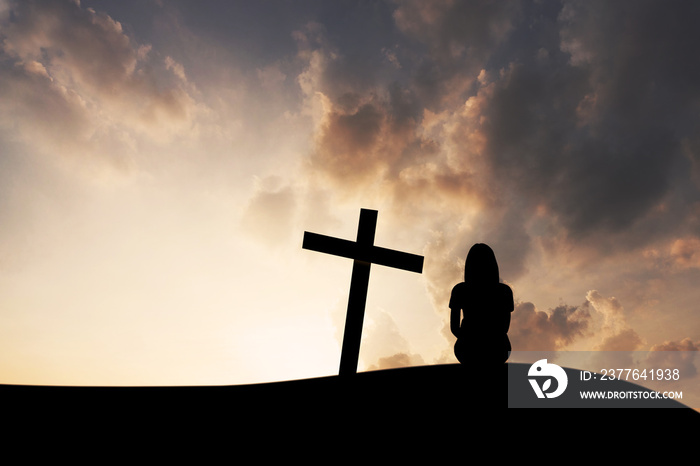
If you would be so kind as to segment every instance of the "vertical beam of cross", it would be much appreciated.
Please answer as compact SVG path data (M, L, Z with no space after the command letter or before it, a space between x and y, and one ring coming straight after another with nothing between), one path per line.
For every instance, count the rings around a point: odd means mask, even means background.
M357 370L361 338L371 265L373 263L415 272L421 274L424 257L374 246L374 242L378 212L374 210L361 209L356 241L355 242L307 232L304 233L302 248L353 259L353 266L344 334L343 339L339 372L340 376L355 374Z
M369 281L371 262L355 258L353 262L351 281L341 355L339 374L342 375L355 373L357 369L362 331ZM356 243L359 249L372 247L374 241L378 211L361 210L358 227Z

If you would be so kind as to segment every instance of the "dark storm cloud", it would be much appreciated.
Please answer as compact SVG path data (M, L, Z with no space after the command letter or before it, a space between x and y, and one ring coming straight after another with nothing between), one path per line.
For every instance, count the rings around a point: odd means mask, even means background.
M425 107L431 110L439 110L446 105L450 106L460 103L448 101L455 97L455 90L466 92L470 83L474 80L497 47L507 39L520 15L520 4L514 1L494 2L483 1L463 2L429 1L395 1L397 7L393 15L398 29L415 41L419 42L425 50L423 54L407 56L405 61L412 65L411 85L421 97Z
M510 194L523 200L522 208L531 215L536 206L547 206L553 220L563 227L572 239L601 238L601 234L624 232L642 220L662 202L674 188L674 176L686 161L681 150L683 142L693 137L697 118L698 91L691 83L697 73L687 58L688 43L700 44L700 38L686 18L676 24L671 18L692 17L696 7L685 4L670 9L660 2L627 3L584 2L580 4L566 4L554 15L538 20L541 30L521 31L537 18L525 18L511 35L511 41L493 54L502 61L501 67L489 71L489 84L482 87L478 128L484 134L486 158L491 176L498 182L501 195ZM559 35L551 34L552 25L559 29ZM680 222L683 218L670 218L663 221ZM677 225L668 225L667 234Z
M399 204L423 205L434 202L446 216L459 215L460 207L476 201L481 208L480 215L472 219L472 232L501 249L513 279L523 272L531 241L530 224L537 215L544 215L552 230L572 241L599 242L601 251L642 247L647 243L673 235L686 224L686 203L700 198L688 175L698 168L696 136L700 95L697 86L700 70L692 52L700 43L700 35L691 18L697 17L698 4L644 1L636 3L600 2L397 2L393 17L403 40L390 48L396 68L387 61L382 72L359 59L357 49L350 67L340 45L320 40L326 58L315 87L328 98L327 123L320 127L312 161L315 169L330 176L338 189L352 191L378 185ZM428 113L438 120L435 135L426 129ZM387 52L383 44L365 52L368 58Z
M350 179L376 173L380 165L387 157L381 157L376 149L382 129L384 115L373 103L366 103L350 113L333 112L328 115L328 121L320 142L323 153L329 153L333 155L323 162L324 168L338 178Z
M582 2L566 4L560 15L562 49L571 54L571 66L586 73L588 82L587 94L580 99L580 127L576 132L572 126L565 141L571 148L569 153L560 145L565 164L557 172L563 179L563 186L557 190L563 195L554 206L572 230L578 232L599 229L617 232L631 226L657 204L672 187L671 173L675 165L684 162L680 149L682 141L697 131L699 92L697 86L700 70L696 60L688 59L688 54L700 44L700 36L693 20L700 11L696 3L634 2L636 3Z

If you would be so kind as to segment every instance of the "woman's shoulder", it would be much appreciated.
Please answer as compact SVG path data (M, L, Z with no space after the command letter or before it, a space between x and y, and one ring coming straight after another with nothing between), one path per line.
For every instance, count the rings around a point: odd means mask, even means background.
M459 282L452 289L452 295L477 292L487 292L491 293L496 292L503 295L512 296L513 294L511 288L506 283L486 284L470 284L466 282Z
M466 282L460 282L455 285L452 289L450 297L451 304L450 307L452 307L455 302L462 299L467 293L466 286Z
M502 293L508 293L513 294L509 286L503 283L476 283L460 282L455 285L452 289L452 293L474 292L478 291L479 292L486 290L490 292L496 291Z
M508 293L512 295L512 290L509 285L505 284L506 283L499 282L498 285L498 290L503 293Z
M465 282L459 282L461 283L457 283L452 289L452 292L453 294L465 291L467 288L467 283Z

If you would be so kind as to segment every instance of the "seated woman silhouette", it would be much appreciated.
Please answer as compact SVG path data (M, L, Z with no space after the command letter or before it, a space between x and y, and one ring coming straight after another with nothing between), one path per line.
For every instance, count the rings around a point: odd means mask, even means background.
M506 284L500 283L498 266L493 250L485 244L478 243L472 246L466 258L464 277L465 281L454 286L449 303L450 311L450 329L457 338L454 349L456 357L463 364L494 365L506 363L511 351L511 345L507 335L514 306L512 290Z

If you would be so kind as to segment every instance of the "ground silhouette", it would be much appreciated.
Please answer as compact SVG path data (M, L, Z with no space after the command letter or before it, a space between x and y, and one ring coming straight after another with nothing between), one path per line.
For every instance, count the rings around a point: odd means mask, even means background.
M447 420L466 417L482 423L499 422L515 415L508 408L510 392L532 395L532 389L527 381L527 374L530 364L507 363L496 369L487 369L460 364L442 364L361 372L352 377L332 376L255 384L214 386L109 387L0 385L0 395L7 405L3 415L35 412L52 417L98 416L102 418L141 418L145 412L155 422L176 421L190 414L212 414L223 419L246 419L251 423L259 418L263 422L271 416L278 420L310 419L323 420L332 424L342 424L354 420L381 419L392 424L398 420L419 415ZM604 386L606 390L648 390L632 383L621 381L607 381ZM558 399L547 399L532 407L559 407L566 404L568 399L563 396ZM659 400L652 403L656 407L686 407L675 400ZM578 370L565 368L571 381L578 378ZM590 402L589 407L605 407L610 406L603 400ZM571 397L577 396L574 390L567 390ZM628 407L642 406L631 402Z

